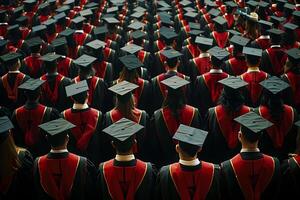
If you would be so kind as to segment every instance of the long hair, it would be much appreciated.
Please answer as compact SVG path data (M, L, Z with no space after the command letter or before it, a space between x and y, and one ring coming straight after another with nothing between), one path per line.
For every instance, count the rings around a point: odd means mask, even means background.
M255 22L251 20L247 20L246 23L245 27L245 31L247 35L246 35L249 39L254 40L258 37L258 34L259 36L257 29L258 31L258 27L257 22Z
M120 71L119 81L127 81L131 83L137 83L137 81L139 77L137 70L135 69L131 71L126 69L124 66L121 72Z
M230 89L225 86L223 91L221 95L219 100L219 104L223 105L227 111L231 112L235 112L239 110L244 104L244 98L240 91L238 90L234 90Z
M122 115L124 117L133 121L135 121L137 120L135 115L133 111L135 107L134 108L134 103L132 95L131 94L130 98L125 100L125 101L120 99L120 97L117 97L116 102L116 107L115 107Z
M274 95L269 92L265 90L264 90L262 99L262 103L260 103L268 108L273 120L277 121L281 120L281 115L284 111L284 103L280 95Z
M166 98L165 98L163 103L163 107L166 107L170 108L173 116L174 117L178 120L179 120L180 112L181 108L186 104L186 101L183 89L182 88L177 91L168 90L168 92Z

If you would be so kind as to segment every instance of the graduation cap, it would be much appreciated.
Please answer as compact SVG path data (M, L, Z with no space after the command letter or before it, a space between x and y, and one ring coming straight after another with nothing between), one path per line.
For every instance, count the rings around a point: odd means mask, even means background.
M48 2L44 2L46 3L43 3L39 5L38 10L42 11L43 10L49 8L50 4Z
M127 55L119 58L119 59L124 66L129 70L133 70L142 66L143 66L143 62L142 64L141 62L136 56L131 54L132 55Z
M188 12L183 15L192 19L196 19L194 18L198 17L198 13L192 12Z
M109 13L113 13L118 11L118 7L116 6L108 8L107 8L106 12Z
M134 30L138 30L144 28L145 24L139 21L136 21L132 23L127 27Z
M105 26L99 26L101 27L96 27L93 32L95 34L93 35L98 35L107 33L108 31L107 27Z
M67 41L65 37L59 37L61 38L56 38L56 39L52 41L51 46L55 48L58 48L66 45L67 43Z
M297 10L292 13L292 14L294 18L299 19L300 19L300 11Z
M207 136L208 132L203 130L180 124L180 125L173 137L173 139L179 141L179 145L181 144L180 142L186 143L192 145L199 147L202 147Z
M8 44L8 40L4 39L0 39L0 49L2 49Z
M131 33L131 37L134 39L142 39L146 36L145 32L138 30L136 31L135 31Z
M254 7L258 6L259 2L252 0L249 1L245 3L249 6Z
M26 6L28 6L36 4L37 1L35 0L27 0L23 1L23 4Z
M29 79L19 86L18 88L21 89L29 91L35 91L40 88L40 87L45 81L46 80L37 79L33 79L31 78Z
M290 49L286 52L288 56L289 61L291 61L293 63L300 63L300 50L297 48L294 48Z
M23 56L19 53L11 52L0 56L1 63L2 62L6 64L13 64L18 61L18 59L22 57Z
M215 18L212 20L221 26L223 26L227 24L227 22L223 17L219 16Z
M211 16L215 17L219 16L221 12L219 11L221 10L213 8L208 11L208 12Z
M178 3L184 7L188 6L192 4L192 2L187 0L183 0Z
M38 33L46 30L47 29L46 25L39 25L32 27L32 32L34 33Z
M200 30L201 28L200 29L200 24L198 23L193 22L189 22L189 26L191 30L192 29Z
M158 10L161 11L169 11L173 8L169 7L159 7Z
M269 5L269 3L264 1L260 1L258 4L259 8L267 8Z
M66 20L66 15L63 11L62 13L60 13L52 17L58 22L60 22L62 20Z
M91 66L94 62L95 60L96 62L97 58L84 54L78 58L77 59L73 61L73 63L79 66L84 68L88 68L91 67Z
M104 46L105 48L106 43L100 40L96 39L97 40L94 40L86 44L85 46L87 46L92 49L95 50L99 50L103 49Z
M12 32L18 30L19 30L19 25L17 24L13 25L12 25L7 28L8 33L9 32Z
M139 12L145 12L146 10L146 9L140 6L139 6L135 8L134 7L134 11Z
M219 48L221 47L216 46L208 50L208 53L210 53L212 58L214 58L218 61L224 61L229 57L230 53L224 49Z
M176 59L181 56L183 55L179 52L171 48L171 49L164 50L161 52L163 56L164 55L167 59Z
M239 6L235 3L236 2L231 1L226 1L228 2L225 2L226 7L235 8Z
M261 57L262 55L262 50L257 48L245 47L243 49L243 54L256 57Z
M205 5L207 5L209 7L217 7L218 5L213 1L207 0L206 2L205 0Z
M52 136L57 136L55 135L66 133L66 131L67 131L77 126L75 126L75 125L66 120L62 118L58 118L60 119L53 120L43 124L39 125L39 129L40 127L47 135Z
M131 13L131 17L133 17L139 19L144 16L144 12L136 12L132 14Z
M275 95L288 88L290 85L284 81L279 78L275 76L273 76L261 82L260 83L261 86L270 92Z
M58 13L67 12L67 14L70 10L71 9L70 6L66 5L61 6L60 8L56 9L57 14Z
M272 22L275 23L279 24L284 22L285 20L285 18L283 17L272 16L270 17Z
M229 88L234 90L242 88L248 85L249 84L241 79L241 78L233 76L230 76L226 78L219 81L218 82Z
M49 19L43 22L43 24L47 26L46 27L52 26L56 24L56 20L54 19Z
M78 24L83 22L87 19L85 17L79 16L73 19L72 18L72 22L75 24Z
M73 96L84 92L89 90L89 88L86 80L84 80L67 86L65 88L67 97Z
M43 43L42 39L39 37L36 37L32 38L28 40L26 40L26 44L31 48L39 46Z
M243 35L241 33L235 30L231 29L227 31L229 32L229 33L234 36L235 35Z
M116 24L120 23L120 21L113 17L105 17L104 20L105 21L109 24Z
M45 55L40 58L40 60L44 61L45 62L50 64L51 62L51 64L57 61L57 58L58 60L61 56L61 55L53 53L49 53Z
M122 50L131 54L136 54L134 53L138 52L144 48L135 44L130 44L128 45L127 45L121 48L121 50Z
M189 30L189 35L194 36L198 36L203 33L203 31L197 30L191 30L190 32Z
M242 134L249 134L249 137L254 136L259 136L263 130L264 130L274 125L272 123L259 115L251 111L247 113L234 119L234 121L238 122L243 127L241 128ZM258 137L253 137L256 138Z
M300 120L296 122L295 121L295 125L298 127L300 127Z
M83 17L88 17L92 15L93 15L93 13L91 9L86 9L81 11L80 10L80 15Z
M293 32L294 31L299 27L298 25L291 23L287 23L285 24L284 24L283 28L284 26L285 30Z
M162 7L169 7L171 6L164 1L158 1L156 2L157 4L158 5Z
M173 90L177 90L190 83L190 82L176 75L174 76L173 76L162 81L160 82L165 85L169 88Z
M89 3L84 6L85 8L89 8L98 7L99 4L95 2L91 2Z
M178 35L177 34L174 30L170 29L160 29L160 34L162 38L166 41L171 41L175 39Z
M164 15L160 15L160 20L162 24L167 25L173 25L174 22L168 17Z
M270 33L270 36L280 36L285 32L279 29L278 29L273 28L269 30L266 32Z
M132 96L132 91L139 87L138 85L131 83L127 81L123 81L119 83L107 89L113 92L117 95L118 99L119 100L125 102L129 100Z
M294 9L295 11L295 5L289 3L285 3L284 6L285 9L293 11Z
M59 35L64 37L69 38L72 36L73 36L73 35L75 31L76 30L68 28L63 31L59 33Z
M67 5L73 6L75 4L75 0L67 0L62 4Z
M8 136L9 134L9 130L14 128L14 127L11 121L7 116L2 116L4 117L0 117L0 144L5 141L5 140Z
M266 30L271 29L273 25L273 23L268 21L263 20L259 20L258 22L261 28L261 29Z
M249 43L250 39L237 35L234 35L234 36L230 38L230 42L235 46L243 47L247 45Z
M26 16L21 16L17 18L16 21L18 24L26 24L28 21L28 17Z
M213 39L204 37L201 37L197 36L195 42L197 44L209 46L212 46L213 43Z
M23 12L24 8L23 4L22 6L16 7L13 11L13 15L16 16L20 16Z
M196 12L196 10L194 8L190 7L184 7L183 10L185 10L187 12Z

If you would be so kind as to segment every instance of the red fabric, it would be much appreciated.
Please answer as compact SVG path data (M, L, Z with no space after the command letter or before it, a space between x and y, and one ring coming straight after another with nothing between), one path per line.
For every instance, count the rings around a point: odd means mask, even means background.
M206 199L206 197L211 187L214 175L214 168L213 164L202 161L201 162L201 168L193 171L183 171L179 163L175 163L170 165L169 167L170 175L174 184L179 195L181 200L202 200Z
M208 88L208 90L210 94L211 99L214 104L216 104L223 90L223 85L220 83L217 82L223 79L228 77L229 75L226 73L225 72L221 73L211 73L209 72L202 75L202 76L205 83Z
M58 89L61 82L65 77L63 75L59 74L55 77L55 82L53 90L51 89L49 84L48 77L45 75L43 75L40 79L45 81L41 88L42 90L42 99L46 100L50 100L53 105L54 103L54 106L57 102L59 94L59 90Z
M183 125L191 126L191 124L193 120L195 112L195 108L191 106L187 105L185 105L179 112L179 119L176 119L173 115L171 109L168 107L164 107L162 110L162 115L166 126L170 135L173 136L177 130L180 124L185 124Z
M264 191L270 182L273 176L275 169L275 163L272 157L263 154L263 158L256 160L243 160L240 153L230 160L236 178L242 192L243 192L245 200L257 200L261 199L261 195Z
M93 101L93 98L94 92L98 84L98 82L100 79L98 77L94 76L90 79L89 80L88 82L87 80L89 88L88 93L89 97L88 95L88 105L91 105ZM77 83L81 81L80 77L78 76L74 78L75 83Z
M211 17L209 13L207 13L203 15L204 20L208 23L206 24L212 23L212 21Z
M17 122L19 126L22 130L24 134L24 139L26 147L30 147L39 142L39 141L41 137L38 126L43 122L44 115L46 111L46 107L40 104L37 104L39 105L35 108L31 110L26 109L25 106L19 107L21 108L16 109L16 116ZM19 134L21 133L16 133Z
M59 200L65 200L70 199L73 184L78 167L80 159L80 157L74 154L70 153L67 158L59 159L51 159L47 158L47 155L43 156L38 159L38 166L40 177L40 183L44 191L50 196L54 199Z
M289 72L285 74L286 77L289 81L289 83L291 87L293 94L293 99L295 103L296 106L300 105L300 97L299 99L300 95L300 75L295 74L291 72Z
M138 105L139 101L140 98L144 88L145 79L144 81L142 78L138 78L137 82L134 84L137 84L139 87L138 88L134 90L133 94L134 100L135 105Z
M54 41L58 35L58 33L54 33L50 35L46 34L47 41L49 44L52 43L53 39Z
M11 43L13 42L8 42L7 46L7 50L10 52L17 52L22 46L24 42L24 40L20 40L16 43L18 44Z
M222 15L224 15L227 11L226 7L222 2L221 0L218 6L219 6L219 9ZM223 4L223 5L222 6L222 4Z
M74 112L70 109L65 110L63 113L65 119L75 125L77 126L71 130L72 135L75 137L76 141L76 147L81 151L85 151L87 148L90 140L93 135L94 134L98 124L99 112L98 110L91 108L86 111L82 112Z
M239 111L232 113L228 113L223 105L219 105L215 107L215 112L217 121L220 128L220 130L224 137L227 142L228 148L232 149L236 147L238 143L238 133L240 130L240 124L234 121L234 119L240 116L249 112L250 112L250 108L246 106L242 106Z
M156 42L155 40L155 45L157 46L158 50L159 51L163 49L164 49L165 45L166 46L163 41L162 42L159 38Z
M109 40L116 41L119 37L119 35L115 33L111 34L107 34L105 38L105 42L107 42L107 40Z
M4 24L0 25L0 36L5 37L7 33L8 24Z
M211 67L211 61L210 57L196 57L198 58L194 58L193 60L196 65L197 68L200 75L204 74L210 71Z
M69 75L69 70L72 63L72 59L68 57L64 57L64 58L58 60L57 65L57 72L62 75L68 77Z
M256 42L262 50L266 50L266 49L270 48L271 44L271 43L270 39L266 38L262 39L264 38L258 38L255 40Z
M198 57L201 52L200 51L198 47L196 46L198 45L190 44L188 46L187 44L187 49L188 49L192 57L193 58Z
M22 37L23 40L27 38L27 37L31 32L31 30L29 28L25 27L20 27L20 30Z
M237 58L233 57L234 58L230 58L228 61L230 65L233 72L234 77L235 76L238 76L246 72L248 68L247 65L246 60L238 60Z
M109 114L110 114L110 117L112 121L112 123L114 123L122 118L123 118L123 117L122 113L118 110L116 109L112 109ZM133 111L133 113L135 117L135 119L133 121L137 123L140 123L140 120L142 115L142 111L138 109L135 108Z
M11 100L15 102L17 102L16 101L18 97L18 88L21 84L25 77L25 74L21 73L18 73L15 80L14 84L12 88L11 87L9 84L8 79L8 74L6 74L1 78L2 80L3 86L7 93L7 97Z
M110 57L112 50L110 48L106 47L105 47L103 51L104 59L104 60L108 61Z
M120 167L113 164L114 160L110 160L110 161L105 162L103 166L103 173L104 177L107 187L109 193L112 199L119 200L131 200L135 199L135 193L136 193L144 178L147 171L147 165L146 163L139 160L136 160L136 166Z
M85 23L83 26L83 31L88 34L90 34L93 29L93 25L92 25Z
M284 66L286 62L287 58L287 54L285 52L282 48L269 48L265 51L268 53L270 61L271 61L272 66L272 70L274 74L279 76L279 75L283 74L284 70Z
M234 17L232 14L227 14L227 12L224 16L224 18L225 18L227 22L228 28L232 28L235 22Z
M241 77L244 81L248 83L248 84L246 87L250 95L251 99L251 101L255 104L257 103L262 93L263 88L262 87L259 83L267 79L268 74L262 71L257 71L259 72L254 71L252 72L247 72L241 75Z
M213 30L212 35L215 40L217 44L220 48L225 48L227 46L229 37L229 32L223 32L219 33L219 32L214 31Z
M24 60L25 64L28 69L29 73L28 75L31 77L36 78L38 77L38 72L41 68L42 65L42 61L40 59L41 56L31 56L33 55L26 57Z
M29 11L31 12L25 12L24 15L25 16L28 18L28 24L32 24L33 20L34 15L35 17L35 12L33 11Z
M104 79L106 72L108 63L105 61L101 61L103 62L95 62L93 65L94 71L95 69L95 76L99 77L100 78Z
M68 47L68 57L73 58L71 59L76 59L78 57L78 53L81 46L77 45L79 46L73 47Z
M281 117L281 119L277 121L273 120L268 108L265 106L260 106L259 108L259 112L261 116L274 124L274 125L270 127L266 130L272 141L275 148L277 149L281 148L284 142L284 140L288 133L291 129L293 125L294 121L294 115L293 108L289 106L285 105L284 106L284 112Z
M143 63L144 63L146 56L146 51L141 50L139 51L137 56L139 60Z
M165 98L167 94L167 92L166 94L167 88L168 87L160 82L166 79L166 75L165 74L161 74L157 76L156 79L158 85L160 89L162 96ZM185 79L185 75L184 75L180 73L175 74L181 78Z
M40 24L41 24L49 19L51 16L47 15L41 15L37 18L39 18Z
M293 157L294 160L299 167L300 169L300 155L296 155L298 156Z
M73 36L74 42L75 40L76 45L83 46L87 37L88 37L88 34L86 33L81 33L77 32L77 33L75 32Z

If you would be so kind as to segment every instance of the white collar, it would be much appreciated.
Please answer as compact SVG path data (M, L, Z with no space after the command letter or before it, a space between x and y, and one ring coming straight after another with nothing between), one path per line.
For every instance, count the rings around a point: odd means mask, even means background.
M46 73L46 76L51 76L58 75L58 72L56 72L49 74L50 73Z
M247 70L247 72L259 72L260 71L258 67L249 67Z
M242 153L243 152L260 152L259 148L252 149L242 148L240 152Z
M57 150L51 149L51 151L49 152L54 153L65 153L69 151L67 149L63 149Z
M8 25L8 23L0 23L0 25Z
M18 70L14 70L16 71L8 71L8 73L20 73L20 71Z
M282 46L278 45L271 45L270 48L280 48Z
M261 39L270 39L270 36L268 35L262 35L258 38Z
M72 108L76 110L81 110L89 108L88 104L86 103L82 104L76 103L74 103Z
M202 58L206 57L210 57L210 54L206 52L207 53L200 53L199 57Z
M300 4L297 4L294 6L299 7L300 5Z
M76 30L75 33L84 33L84 31L82 30Z
M135 156L133 154L127 155L121 155L117 154L115 157L115 160L123 162L122 161L124 162L125 161L130 161L135 159Z
M213 73L222 73L223 72L222 69L210 69L210 71L208 72Z
M180 159L179 162L181 164L187 166L196 166L200 164L200 162L198 158L195 159L190 161L188 161Z

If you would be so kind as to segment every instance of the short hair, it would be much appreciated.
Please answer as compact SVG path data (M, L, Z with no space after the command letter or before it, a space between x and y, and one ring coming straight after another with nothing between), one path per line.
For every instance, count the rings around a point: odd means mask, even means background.
M78 94L72 96L73 100L78 103L80 104L84 104L88 95L88 91L83 91L85 92L82 92Z
M256 142L261 138L262 132L254 134L252 131L247 128L243 126L241 126L241 132L243 136L243 138L247 141L251 143L255 143Z
M49 142L52 147L58 147L64 145L67 135L67 132L63 133L62 133L52 136L48 135L50 134L46 135L49 137L47 137Z
M200 148L199 146L194 145L179 141L179 146L184 153L191 157L194 157L196 155Z

